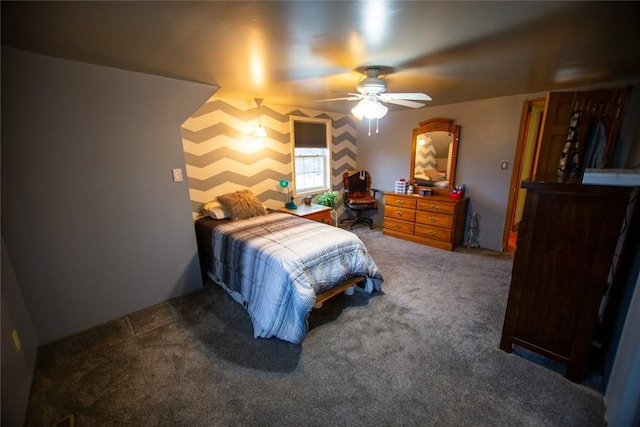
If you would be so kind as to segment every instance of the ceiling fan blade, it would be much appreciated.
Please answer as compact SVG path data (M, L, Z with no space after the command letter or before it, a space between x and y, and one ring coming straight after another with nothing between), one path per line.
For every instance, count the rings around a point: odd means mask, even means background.
M338 101L345 100L349 101L354 100L359 100L363 98L361 94L349 92L344 92L334 91L334 93L341 93L347 95L351 95L347 97L329 98L330 99L322 99L314 101L315 102L325 102Z
M380 98L384 97L390 99L403 99L414 100L431 101L432 99L431 97L423 93L383 93Z
M383 102L394 104L406 107L413 108L418 108L423 107L426 105L421 103L402 99L389 99L385 100L381 98L380 100Z
M323 102L340 101L344 100L346 101L359 100L363 98L360 96L354 96L350 97L345 97L335 98L316 100L312 102Z

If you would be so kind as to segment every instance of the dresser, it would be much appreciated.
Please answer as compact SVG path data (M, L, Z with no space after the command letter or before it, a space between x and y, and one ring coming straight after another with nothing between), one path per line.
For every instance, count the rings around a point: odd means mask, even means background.
M391 192L385 192L384 225L383 234L451 251L458 247L463 241L468 199L464 198L453 200L448 196L426 196L398 194Z
M500 346L503 351L511 352L513 345L523 347L566 365L566 378L576 382L582 381L590 352L614 254L619 238L631 192L631 187L612 187L582 184L569 178L560 178L555 174L523 182L521 187L527 190L523 215L520 223L511 281Z

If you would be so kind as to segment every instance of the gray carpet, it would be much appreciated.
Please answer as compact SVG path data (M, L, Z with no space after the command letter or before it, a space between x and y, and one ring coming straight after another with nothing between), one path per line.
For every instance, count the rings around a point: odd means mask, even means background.
M310 331L301 346L274 339L254 339L248 314L220 288L209 283L203 290L141 311L40 348L25 425L50 425L72 413L77 426L242 426L246 425L329 426L402 426L425 425L450 426L604 426L603 394L586 385L575 384L563 378L562 373L525 354L508 354L498 349L513 260L510 256L483 250L461 250L451 253L381 235L380 229L356 228L386 280L381 293L370 295L359 290L352 296L339 295L311 314L309 321Z

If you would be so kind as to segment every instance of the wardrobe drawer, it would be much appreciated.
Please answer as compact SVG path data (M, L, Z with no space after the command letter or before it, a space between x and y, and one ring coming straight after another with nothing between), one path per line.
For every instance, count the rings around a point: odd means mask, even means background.
M450 229L435 227L425 226L427 225L416 224L415 227L414 232L416 236L420 236L447 242L451 241L452 232Z
M396 220L388 218L385 218L384 223L384 228L402 232L410 234L413 234L414 230L414 223L410 222Z
M409 209L416 209L416 203L417 199L413 197L406 197L397 196L392 194L386 193L385 202L385 207L386 205L401 207Z
M416 211L412 209L409 209L401 207L385 205L385 209L384 214L385 218L397 219L410 222L414 222L416 217Z
M416 211L415 222L417 223L450 229L452 228L453 224L453 216L445 214L433 212Z
M453 214L455 211L456 203L444 202L440 200L417 200L417 209L421 211L435 212L449 214Z

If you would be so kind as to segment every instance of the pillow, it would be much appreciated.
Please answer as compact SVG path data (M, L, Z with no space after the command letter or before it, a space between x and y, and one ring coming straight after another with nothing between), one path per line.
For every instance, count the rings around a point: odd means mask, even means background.
M207 215L215 219L222 219L229 218L230 214L222 205L219 201L215 200L205 204L202 209L203 215Z
M255 216L266 215L267 211L262 204L250 190L246 189L230 193L217 197L217 199L222 205L223 209L229 212L231 219L236 220L249 218Z
M433 169L426 169L422 172L428 177L428 179L435 181L439 181L444 179L441 174L437 171Z

